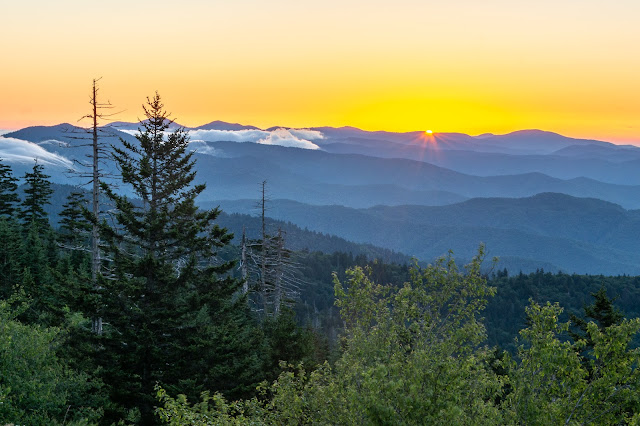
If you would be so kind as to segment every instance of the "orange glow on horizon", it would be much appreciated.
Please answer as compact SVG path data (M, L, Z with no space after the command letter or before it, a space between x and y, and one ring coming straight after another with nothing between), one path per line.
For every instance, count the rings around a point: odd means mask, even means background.
M326 0L322 2L296 2L292 0L215 2L187 0L178 6L166 0L110 0L108 4L70 0L59 2L34 0L8 3L3 11L8 18L0 28L0 37L11 42L0 44L0 130L72 122L89 112L88 97L92 79L102 77L100 95L124 112L115 119L134 122L142 116L141 106L157 89L178 123L192 128L216 120L266 127L352 126L371 131L424 131L424 121L443 132L503 134L522 129L541 129L571 137L640 144L640 55L629 54L640 46L639 2L592 0L577 7L575 2L493 0L489 2L400 0L390 3L359 0Z

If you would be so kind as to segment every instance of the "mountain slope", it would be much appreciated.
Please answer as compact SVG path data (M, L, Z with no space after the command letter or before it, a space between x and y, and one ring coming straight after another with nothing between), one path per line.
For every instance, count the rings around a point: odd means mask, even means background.
M620 206L594 199L581 199L560 194L542 194L534 197L519 199L474 199L453 205L436 207L415 206L377 207L366 209L353 209L341 206L311 206L285 200L272 200L269 215L316 231L331 233L356 242L369 243L416 256L425 261L444 254L450 249L463 258L470 258L481 241L486 244L490 256L506 256L513 266L524 265L549 264L567 272L615 274L640 274L640 242L635 236L640 235L640 212L624 210ZM226 211L251 213L252 201L222 201L221 205Z
M392 184L413 191L446 191L466 198L483 197L524 197L543 192L557 192L580 197L598 198L619 204L626 208L640 208L640 186L610 184L584 178L565 180L550 177L541 173L533 173L499 176L473 176L419 161L404 159L389 159L353 154L334 154L326 152L247 143L217 142L208 144L216 150L215 157L202 160L212 166L205 168L205 172L211 176L206 178L210 183L221 182L222 186L234 185L234 182L216 180L212 176L223 177L220 173L215 172L215 168L224 169L224 162L231 158L238 164L249 158L258 159L262 162L276 164L279 170L290 172L299 177L297 183L312 182L323 184L355 186ZM278 179L277 171L270 171L263 168L266 179ZM377 204L390 204L375 200L370 206ZM285 198L300 199L296 196ZM420 200L415 204L424 204ZM243 197L231 197L237 199Z
M236 123L230 123L222 121L216 120L209 123L193 128L195 130L221 130L228 131L251 130L259 130L259 128L254 126L248 125L244 125Z
M570 179L578 177L586 177L606 183L634 185L640 184L640 175L637 171L640 160L640 149L624 147L609 147L571 146L547 155L535 154L528 155L482 152L466 150L453 150L431 149L415 145L411 146L383 141L376 141L372 144L362 145L360 141L349 140L348 143L339 142L322 145L325 151L340 154L358 154L386 158L401 158L422 161L463 173L479 176L509 175L533 172L538 172L560 179Z

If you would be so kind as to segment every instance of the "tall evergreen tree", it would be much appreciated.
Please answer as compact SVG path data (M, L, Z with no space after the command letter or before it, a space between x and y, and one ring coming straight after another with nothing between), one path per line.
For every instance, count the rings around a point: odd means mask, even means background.
M20 260L22 256L22 239L19 231L20 227L15 220L14 214L16 205L20 202L16 192L17 188L17 179L13 177L11 167L2 163L2 159L0 159L0 241L3 241L0 245L0 298L6 298L11 294L15 285L19 283L20 276L22 268Z
M60 233L59 240L71 249L81 247L91 231L92 225L87 219L85 214L87 201L84 193L80 192L72 192L67 198L67 202L63 205L63 209L60 213Z
M593 303L583 307L585 317L581 318L575 315L570 316L572 323L580 330L570 332L570 335L576 340L586 338L587 330L588 320L594 320L601 331L611 326L620 324L625 318L624 314L613 304L614 300L608 297L605 287L601 287L597 292L590 294L594 299Z
M246 352L250 350L251 321L243 298L237 296L241 282L227 275L234 263L215 261L217 251L231 241L232 235L214 223L220 213L218 209L203 211L196 209L195 198L205 189L205 185L193 185L195 179L193 152L188 152L188 135L182 128L164 136L171 122L157 93L143 108L146 117L136 143L121 141L122 147L114 147L114 158L122 174L122 181L131 186L140 203L135 202L103 185L106 194L116 205L118 226L114 229L104 228L105 241L109 242L115 277L112 281L103 280L105 308L104 344L106 348L105 379L112 387L114 400L126 407L140 410L142 423L153 424L154 385L159 382L181 393L194 394L205 388L227 390L239 387L243 376L251 375L251 366L256 364Z
M22 264L24 250L23 235L22 237L20 226L16 221L9 218L0 218L0 254L0 299L7 299L14 291L14 286L21 284L21 276L23 268Z
M72 192L67 198L67 203L63 204L63 209L60 214L60 226L58 234L58 240L67 255L61 257L57 270L61 280L74 282L75 285L68 286L70 290L81 290L77 284L81 281L90 281L90 286L82 286L82 298L85 303L96 297L93 287L93 281L83 276L90 267L91 259L91 254L87 246L93 225L88 216L86 193L79 192ZM87 314L92 315L95 309L90 309Z
M21 284L30 300L29 309L19 318L28 323L37 323L47 326L60 325L61 309L61 301L58 297L56 286L48 256L48 250L46 246L46 239L52 236L50 232L43 231L35 220L30 225L26 225L25 247L22 261L24 266Z
M589 332L589 322L593 321L601 332L603 332L610 327L621 324L625 318L624 314L613 304L614 300L608 297L605 287L601 287L597 292L590 294L594 299L593 303L583 307L584 315L582 318L575 315L570 315L572 327L567 331L571 338L576 342L584 341L584 346L579 345L578 350L583 367L588 371L590 376L593 374L594 368L593 364L597 365L602 362L593 355L594 344L595 344Z
M19 217L28 228L30 224L35 223L44 228L49 226L48 216L44 209L44 205L49 204L50 197L53 192L51 188L51 182L48 180L49 176L44 173L44 166L38 164L36 160L31 173L27 172L24 177L26 185L24 192L25 196L21 204L21 209L19 213Z
M17 179L13 177L11 167L2 163L2 159L0 159L0 217L4 216L11 217L14 213L15 206L19 201L16 191L18 187L16 183Z
M24 177L26 187L24 191L24 196L17 215L22 223L24 247L20 261L22 269L19 283L24 289L27 295L31 300L29 308L20 318L29 323L37 323L48 326L59 326L64 317L65 301L60 297L62 289L54 278L52 272L58 259L58 251L56 241L56 236L49 222L48 215L44 208L50 202L50 198L53 192L49 178L44 172L44 167L36 161L31 172L27 172Z

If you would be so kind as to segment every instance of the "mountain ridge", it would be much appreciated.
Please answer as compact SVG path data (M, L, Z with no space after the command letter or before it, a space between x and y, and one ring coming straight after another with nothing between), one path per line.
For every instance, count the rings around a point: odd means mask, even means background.
M273 189L287 188L278 198L290 198L313 204L341 203L353 207L363 207L384 204L390 193L371 194L372 198L367 202L362 196L357 204L349 202L360 187L377 185L384 189L385 185L396 185L406 194L389 203L405 204L413 191L417 204L433 204L426 193L436 191L453 194L452 201L481 197L521 197L543 192L560 192L575 196L598 198L620 204L627 208L640 208L640 186L637 177L629 177L635 164L609 167L625 171L612 183L600 181L593 178L575 177L575 173L567 179L553 177L536 170L529 170L516 174L510 174L513 170L502 169L503 174L480 176L455 170L418 159L386 158L356 153L338 154L323 150L312 150L267 144L217 141L213 142L200 141L197 145L199 179L217 184L227 190L209 193L211 198L246 198L253 189L248 186L247 179L256 182L273 181ZM8 137L37 141L56 139L68 141L71 146L86 145L87 141L80 143L63 127L61 131L59 127L43 128L30 128L7 135L0 142ZM73 160L84 160L87 153L87 146L74 150L47 145L45 148ZM110 139L109 143L117 144L118 138L135 141L131 134L111 128L101 128ZM53 179L66 183L70 177L63 175L63 169L49 169ZM319 201L313 202L315 193Z
M561 194L548 193L516 199L473 199L450 205L437 207L419 206L378 206L366 209L354 209L342 206L311 206L289 200L273 200L268 214L274 218L291 222L318 232L327 232L330 228L334 234L351 241L372 244L416 256L427 262L453 248L454 254L469 259L480 242L486 243L489 255L505 256L510 259L519 258L529 264L554 264L560 270L571 273L640 274L640 243L635 236L640 234L640 211L626 210L618 205L599 200L572 197ZM220 201L220 206L227 211L249 213L250 201Z

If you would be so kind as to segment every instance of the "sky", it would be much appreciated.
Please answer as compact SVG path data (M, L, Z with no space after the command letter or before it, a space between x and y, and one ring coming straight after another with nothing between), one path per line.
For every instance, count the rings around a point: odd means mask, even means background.
M0 30L0 129L12 129L41 124L74 123L88 112L92 78L100 78L100 99L114 104L120 121L135 121L142 116L142 103L157 90L178 122L188 127L218 120L268 127L356 126L367 130L499 133L534 128L557 132L569 136L640 144L640 24L640 0L447 0L365 0L181 0L110 0L105 2L24 0L2 2L0 12L4 18Z

